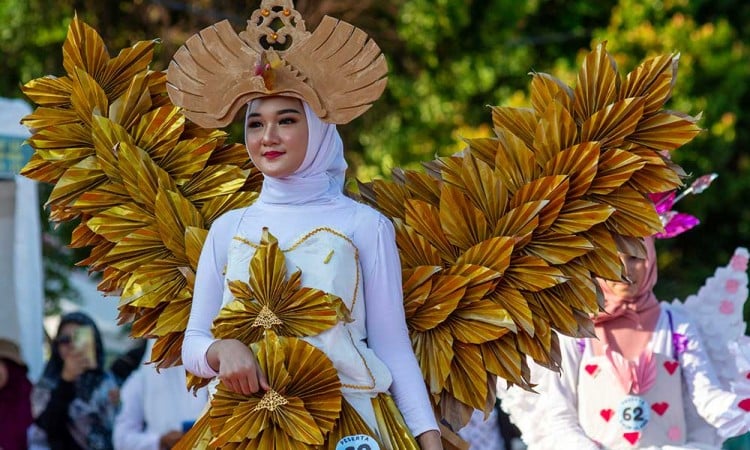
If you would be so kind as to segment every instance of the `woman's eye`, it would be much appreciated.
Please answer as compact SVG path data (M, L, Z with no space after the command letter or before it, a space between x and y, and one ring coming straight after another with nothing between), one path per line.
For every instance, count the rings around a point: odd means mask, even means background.
M296 119L291 117L286 117L288 118L282 118L279 122L279 123L284 125L297 123L296 122Z
M247 123L247 128L258 128L262 127L262 123L258 121L252 121Z

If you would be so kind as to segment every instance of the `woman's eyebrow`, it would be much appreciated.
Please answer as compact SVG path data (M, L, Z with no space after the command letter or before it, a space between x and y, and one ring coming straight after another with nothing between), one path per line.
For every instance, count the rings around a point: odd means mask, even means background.
M283 109L276 112L277 115L281 115L291 113L296 114L300 114L302 113L298 110L291 108L287 109ZM248 117L260 117L260 114L256 112L248 114Z
M277 111L277 114L280 115L290 113L301 114L300 111L297 110L292 108L287 108L289 109L285 109Z

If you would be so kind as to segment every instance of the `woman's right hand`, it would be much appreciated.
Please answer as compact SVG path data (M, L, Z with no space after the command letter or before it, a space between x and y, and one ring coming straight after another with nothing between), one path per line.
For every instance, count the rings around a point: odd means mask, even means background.
M248 396L262 389L266 392L270 387L265 375L262 371L253 352L244 344L240 341L235 339L222 339L215 342L209 347L207 357L209 364L215 370L219 372L219 378L224 385L233 392Z
M68 382L73 382L84 372L94 366L88 358L83 350L76 349L72 349L63 360L63 367L61 375L62 379Z

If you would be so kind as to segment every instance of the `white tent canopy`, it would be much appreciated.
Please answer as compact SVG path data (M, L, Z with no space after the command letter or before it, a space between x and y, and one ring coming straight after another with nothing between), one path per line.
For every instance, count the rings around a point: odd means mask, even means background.
M29 367L29 373L32 379L37 379L41 372L43 364L43 276L41 246L41 233L36 183L16 174L29 158L29 148L22 150L20 145L30 134L19 122L21 118L31 112L30 106L21 100L0 99L0 338L11 339L20 345L23 357Z

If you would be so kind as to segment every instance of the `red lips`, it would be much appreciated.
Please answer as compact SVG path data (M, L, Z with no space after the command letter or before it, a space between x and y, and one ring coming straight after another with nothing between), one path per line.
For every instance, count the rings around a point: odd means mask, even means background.
M284 154L284 152L278 151L270 151L262 154L263 157L270 160L276 159Z

